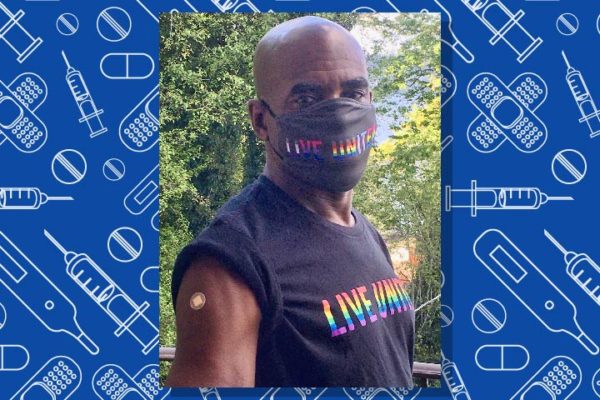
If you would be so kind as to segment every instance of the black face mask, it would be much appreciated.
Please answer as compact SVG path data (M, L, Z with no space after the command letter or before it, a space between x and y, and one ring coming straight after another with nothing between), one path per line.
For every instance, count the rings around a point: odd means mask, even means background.
M377 126L374 105L365 104L349 98L337 98L318 102L300 111L287 113L276 116L265 101L260 100L276 121L278 128L278 139L275 146L266 138L276 154L282 161L287 172L296 178L319 189L331 192L345 192L356 186L363 174L367 164L370 150L374 143Z

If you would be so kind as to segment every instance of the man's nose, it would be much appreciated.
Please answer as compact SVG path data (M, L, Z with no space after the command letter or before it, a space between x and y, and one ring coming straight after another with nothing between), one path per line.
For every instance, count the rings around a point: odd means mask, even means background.
M338 99L343 97L343 93L341 89L335 89L330 91L324 96L324 100L334 99Z

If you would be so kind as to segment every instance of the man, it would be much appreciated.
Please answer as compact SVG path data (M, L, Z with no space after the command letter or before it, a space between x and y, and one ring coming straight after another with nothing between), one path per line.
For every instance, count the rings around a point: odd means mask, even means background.
M266 164L262 175L222 207L214 221L178 256L173 274L172 290L177 322L177 351L166 386L412 386L414 327L413 306L392 268L388 251L381 237L363 215L352 208L352 190L364 171L375 132L376 123L364 54L360 46L346 29L326 19L315 17L302 17L285 22L271 29L258 44L254 58L254 74L257 99L249 101L248 107L253 129L266 146Z

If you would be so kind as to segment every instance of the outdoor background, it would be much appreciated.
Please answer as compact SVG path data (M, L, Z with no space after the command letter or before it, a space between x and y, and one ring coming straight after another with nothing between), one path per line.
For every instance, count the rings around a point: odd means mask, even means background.
M170 289L171 270L178 252L211 221L219 207L259 175L263 165L263 144L256 139L246 113L246 101L254 96L252 73L252 55L257 42L271 27L300 14L162 14L160 21L160 121L161 125L160 162L160 330L161 346L176 346L175 322ZM416 308L416 348L415 361L440 363L439 293L440 286L440 22L437 14L316 14L338 22L354 33L366 52L379 122L378 147L373 150L365 176L355 190L354 206L365 214L383 235L391 252L396 272L410 282L409 289ZM168 366L163 363L160 368L164 377Z

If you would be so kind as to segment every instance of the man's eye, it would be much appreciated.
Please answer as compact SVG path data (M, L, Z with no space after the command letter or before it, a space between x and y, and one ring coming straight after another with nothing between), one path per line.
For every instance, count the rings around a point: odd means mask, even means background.
M355 99L355 100L359 100L363 98L366 94L365 92L361 91L355 91L348 97Z
M295 100L298 107L299 109L305 108L317 102L317 99L313 96L301 96Z

